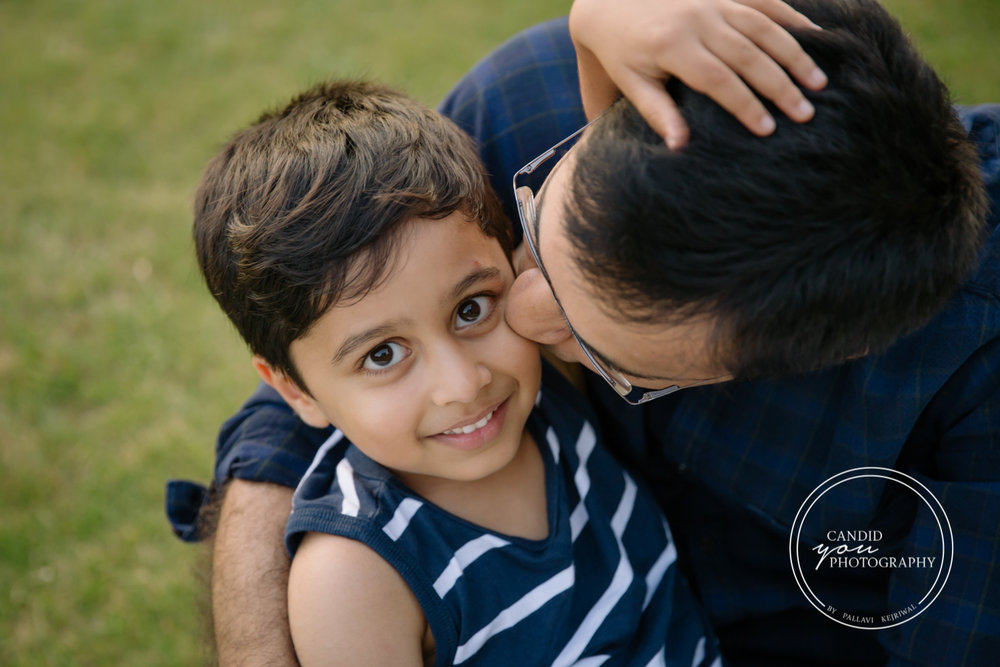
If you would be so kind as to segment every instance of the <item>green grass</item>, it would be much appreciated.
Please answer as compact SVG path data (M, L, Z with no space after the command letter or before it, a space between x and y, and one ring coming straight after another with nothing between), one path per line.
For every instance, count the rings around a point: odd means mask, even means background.
M191 194L204 163L229 134L307 85L332 74L370 76L401 87L434 104L470 65L515 30L566 11L570 0L447 1L443 0L314 0L283 4L258 0L230 3L182 0L158 3L46 0L0 4L0 307L0 665L196 664L202 660L203 617L197 612L200 587L193 571L201 551L171 537L161 507L166 477L208 478L216 429L256 384L247 353L199 281L189 238ZM1000 100L1000 69L993 65L1000 6L992 0L893 0L889 3L965 104Z

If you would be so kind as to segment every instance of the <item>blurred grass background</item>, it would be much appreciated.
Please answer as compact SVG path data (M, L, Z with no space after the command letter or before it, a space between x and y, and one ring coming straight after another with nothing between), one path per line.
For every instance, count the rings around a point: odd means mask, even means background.
M197 274L189 236L191 195L204 163L231 133L311 83L331 75L364 75L399 86L433 105L475 61L518 29L567 11L571 0L304 0L293 2L182 0L154 4L121 0L0 0L0 665L181 665L201 663L205 621L197 608L202 591L194 572L201 550L173 539L163 514L163 483L168 476L205 480L210 476L215 431L257 383L244 347L207 293ZM995 39L1000 27L1000 4L993 0L890 0L886 4L902 21L963 104L1000 101L1000 69Z

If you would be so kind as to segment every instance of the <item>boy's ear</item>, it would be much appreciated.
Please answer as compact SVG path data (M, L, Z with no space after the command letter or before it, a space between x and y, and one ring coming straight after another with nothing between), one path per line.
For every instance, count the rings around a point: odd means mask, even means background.
M254 355L252 362L262 380L276 390L290 407L294 410L305 423L316 428L323 428L330 426L330 422L319 408L314 399L283 372L273 368L268 362L258 355Z

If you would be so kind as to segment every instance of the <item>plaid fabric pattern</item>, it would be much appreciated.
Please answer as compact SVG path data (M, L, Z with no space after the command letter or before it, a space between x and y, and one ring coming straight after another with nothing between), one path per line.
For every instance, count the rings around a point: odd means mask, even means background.
M592 383L592 397L620 457L648 481L666 509L680 549L680 557L719 634L727 664L789 664L993 665L1000 655L1000 309L1000 230L1000 106L989 105L959 110L979 150L992 202L990 233L980 268L931 324L880 354L821 372L775 382L734 383L687 390L636 409L624 404L598 380ZM788 559L789 530L799 505L825 478L855 467L876 465L901 470L921 480L945 507L955 535L955 560L947 586L932 606L910 622L876 633L842 627L811 608L794 582ZM439 108L473 136L511 219L517 220L509 178L522 165L583 124L573 52L564 18L532 28L506 42L478 64L443 101ZM218 443L217 481L233 476L294 485L327 433L305 428L269 390L261 389L224 428ZM882 488L875 484L823 509L846 527L863 528L873 520ZM857 591L858 600L908 600L923 582L894 575ZM919 521L908 527L907 541L920 545L933 527Z

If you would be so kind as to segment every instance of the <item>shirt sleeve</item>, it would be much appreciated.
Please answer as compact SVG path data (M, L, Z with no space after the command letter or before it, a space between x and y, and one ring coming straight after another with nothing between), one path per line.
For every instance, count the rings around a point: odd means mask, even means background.
M218 490L233 478L274 483L294 488L307 470L320 446L330 435L332 429L317 429L305 425L273 389L262 382L239 411L224 423L217 438L215 473L211 487ZM201 509L212 500L213 492L202 484L186 480L167 480L165 497L165 512L174 534L184 541L195 542L205 538L205 528L200 521Z
M330 436L331 428L318 429L306 425L272 388L262 382L237 413L223 424L217 440L216 451L215 484L222 484L233 478L274 483L294 488L309 467L319 447Z
M995 305L1000 299L1000 225L996 222L1000 212L1000 104L958 108L958 113L975 144L991 206L988 225L993 238L987 243L981 265L967 287L995 306L982 309L982 322L969 322L970 331L978 327L985 339L974 355L953 375L921 416L922 425L912 431L923 439L907 445L922 452L914 466L919 478L942 504L954 536L954 558L947 582L936 600L918 618L882 632L879 639L890 654L890 665L993 664L1000 653L1000 480L1000 336L1000 309ZM904 573L889 580L889 602L912 599L913 591L927 584L912 580ZM914 545L926 541L926 536L937 530L926 518L915 523L908 538Z
M951 380L965 385L964 400L955 402L945 414L929 408L938 428L926 431L939 434L928 460L915 469L928 468L927 474L915 475L942 504L954 539L954 556L948 578L937 599L920 616L881 633L880 639L890 656L890 665L992 664L1000 653L1000 543L997 532L1000 525L1000 339L995 339ZM927 589L927 582L914 580L915 573L900 569L889 581L889 604L914 599L914 592ZM907 538L914 550L939 530L927 513L920 513Z

